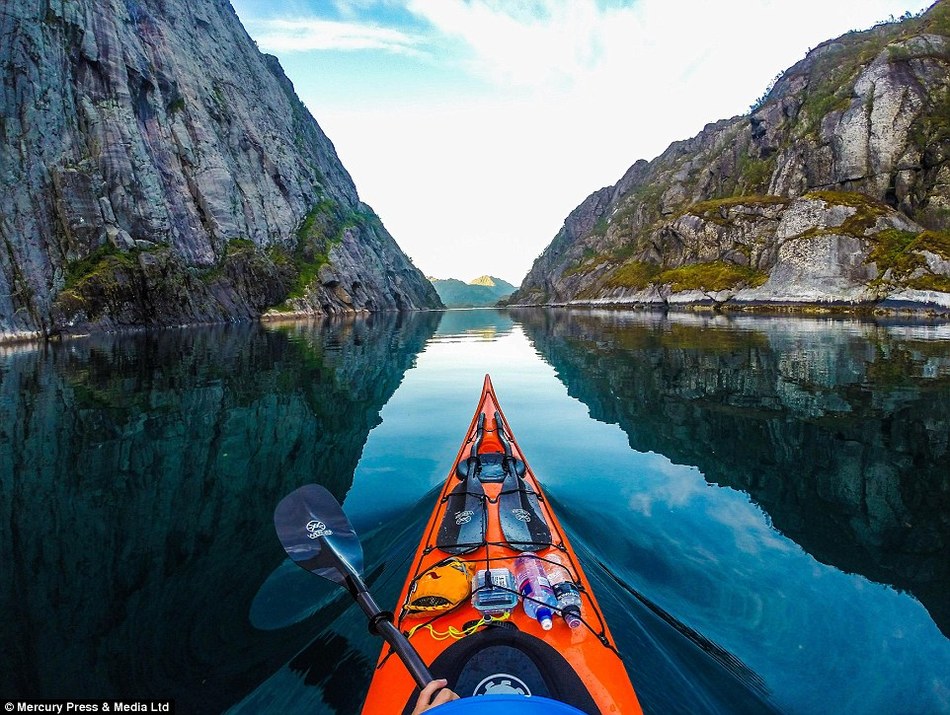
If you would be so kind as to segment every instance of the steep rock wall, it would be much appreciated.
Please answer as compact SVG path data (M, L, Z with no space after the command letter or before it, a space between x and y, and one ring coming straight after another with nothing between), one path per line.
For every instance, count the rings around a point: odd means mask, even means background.
M137 324L169 324L251 318L271 307L317 314L439 306L436 294L359 196L331 143L298 98L276 59L260 53L226 0L191 3L180 0L44 0L34 3L8 3L0 16L0 63L5 78L0 90L0 184L5 198L0 213L0 338Z
M837 303L889 307L918 306L946 313L950 308L950 114L950 4L939 2L921 17L843 36L820 46L782 74L766 97L747 115L710 124L694 138L673 144L652 162L638 161L615 186L596 191L568 216L562 229L532 268L511 303L650 303ZM836 241L823 237L824 249L801 253L800 281L779 267L778 257L796 252L783 244L826 231L820 215L855 213L858 193L884 223L859 226ZM743 250L732 250L735 236L751 234L762 249L757 262ZM849 274L826 291L812 289L814 280L830 272ZM824 206L816 212L793 200L817 193ZM900 230L881 239L893 243L888 250L873 251L877 233ZM894 268L893 253L902 252L914 265ZM796 234L776 232L782 223L800 228ZM676 237L698 249L684 253ZM698 265L685 273L666 275L667 271ZM779 216L777 205L792 212Z

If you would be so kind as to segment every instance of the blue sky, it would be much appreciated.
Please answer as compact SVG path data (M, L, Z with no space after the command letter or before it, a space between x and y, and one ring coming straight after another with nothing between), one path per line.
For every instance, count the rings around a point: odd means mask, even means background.
M774 77L822 41L908 12L917 13L931 3L897 0L557 0L231 0L243 23L263 51L277 55L299 94L333 142L364 200L374 208L402 248L427 275L468 279L488 273L518 284L573 208L595 189L615 183L634 160L654 158L672 142L693 136L709 122L745 113Z

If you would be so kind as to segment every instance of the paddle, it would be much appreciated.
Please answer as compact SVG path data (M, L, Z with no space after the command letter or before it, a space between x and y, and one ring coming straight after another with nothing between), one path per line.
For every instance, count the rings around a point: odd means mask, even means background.
M340 505L328 490L321 486L311 484L299 488L283 498L274 511L274 522L278 537L290 558L302 568L345 587L369 619L370 632L379 635L387 641L405 665L420 689L433 680L425 664L408 640L392 623L393 614L380 609L373 599L361 577L363 557L361 544Z

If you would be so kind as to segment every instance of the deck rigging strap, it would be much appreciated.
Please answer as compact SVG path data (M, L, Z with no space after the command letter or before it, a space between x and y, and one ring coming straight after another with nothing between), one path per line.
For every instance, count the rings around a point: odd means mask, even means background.
M460 629L450 626L444 631L440 631L433 626L431 622L421 623L415 626L408 631L407 638L411 639L414 634L421 629L426 629L434 640L441 641L450 638L457 640L473 634L484 626L494 623L500 623L509 620L511 616L510 611L503 615L497 616L485 615L480 619L471 623Z
M499 412L495 410L494 417L496 424L496 434L502 444L506 458L511 459L512 455L511 443L508 437Z

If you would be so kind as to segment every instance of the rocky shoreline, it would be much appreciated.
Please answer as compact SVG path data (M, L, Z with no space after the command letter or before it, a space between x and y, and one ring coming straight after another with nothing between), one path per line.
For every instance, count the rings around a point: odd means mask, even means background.
M134 325L114 326L110 328L99 328L85 332L62 332L49 334L38 331L0 331L0 347L34 343L47 343L105 335L127 336L154 331L166 331L221 327L228 325L249 325L255 323L265 325L340 324L370 318L375 315L436 313L443 312L444 308L429 308L406 311L385 310L381 311L371 311L364 308L346 312L326 315L303 310L287 312L269 311L259 316L251 318L159 325Z
M950 320L950 299L943 304L935 302L894 301L890 300L883 303L807 302L723 301L645 301L634 299L606 299L577 300L539 304L510 304L507 308L520 309L555 308L626 311L631 310L649 312L735 313L759 315L797 315L805 317L830 315L907 317L927 320L931 319Z

